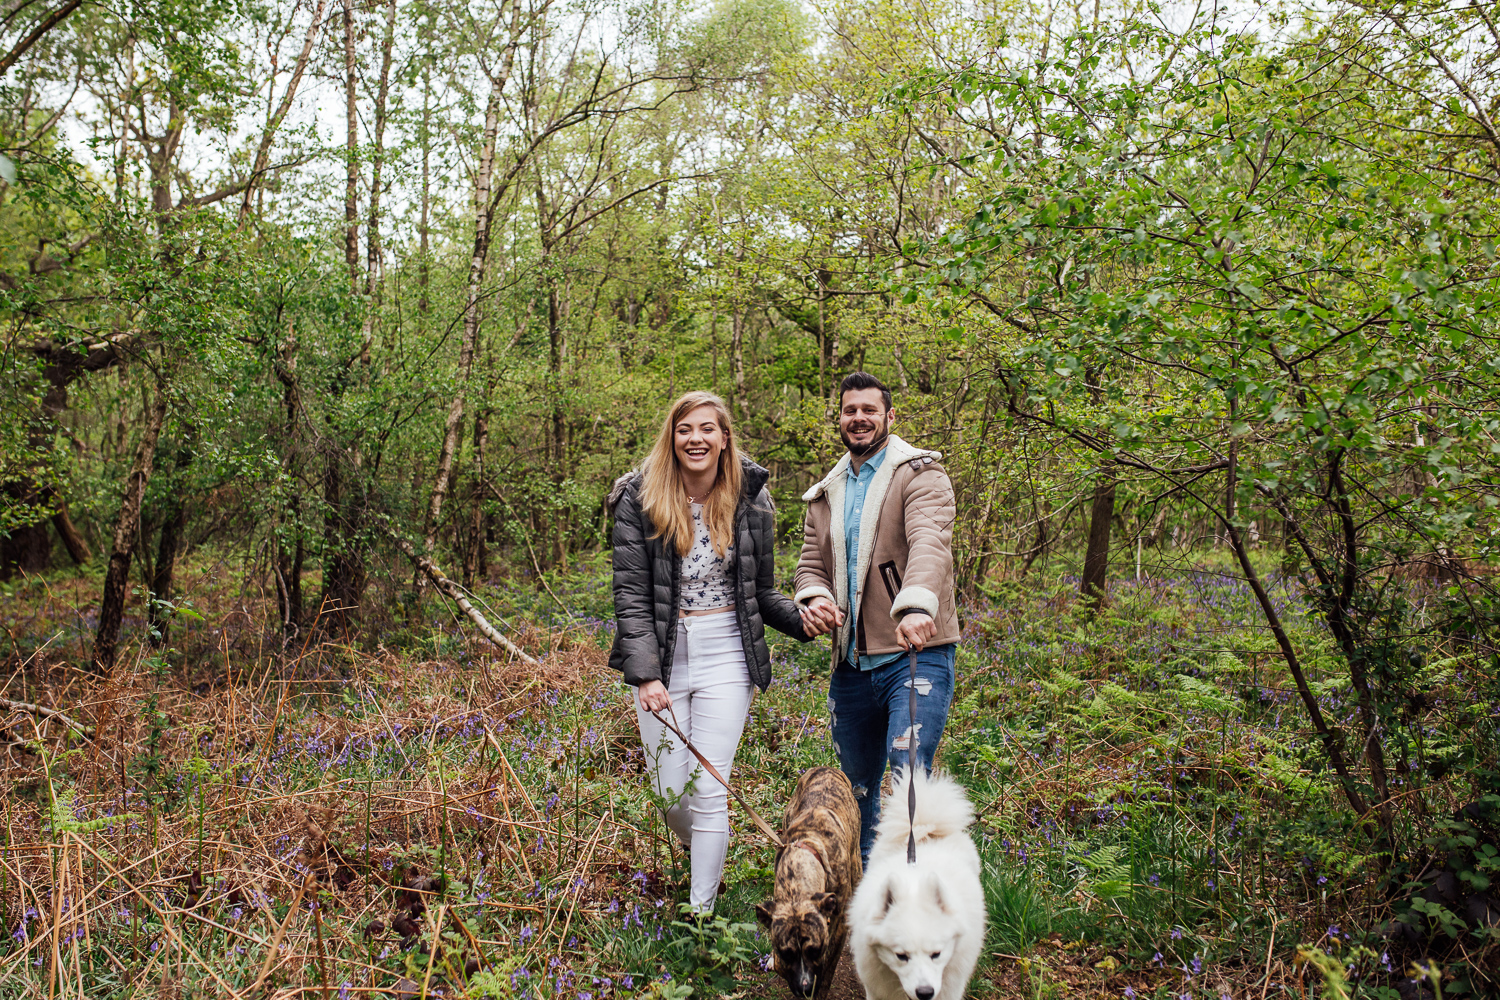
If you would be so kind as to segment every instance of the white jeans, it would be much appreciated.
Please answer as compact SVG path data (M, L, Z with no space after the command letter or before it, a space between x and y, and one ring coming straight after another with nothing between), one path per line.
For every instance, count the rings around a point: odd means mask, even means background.
M679 618L669 689L673 704L671 713L661 713L670 721L675 713L675 724L726 779L730 778L734 758L755 690L748 673L735 612L731 609L725 613ZM727 790L707 773L679 740L640 705L638 690L635 696L638 724L656 792L672 802L666 812L667 825L691 851L691 906L702 912L712 911L722 875L729 836Z

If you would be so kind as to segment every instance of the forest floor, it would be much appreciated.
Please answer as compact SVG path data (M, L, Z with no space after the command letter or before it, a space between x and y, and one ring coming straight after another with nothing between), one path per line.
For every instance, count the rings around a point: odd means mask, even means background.
M386 621L377 641L284 643L263 600L225 592L223 567L201 558L191 563L166 645L137 641L108 680L86 674L93 582L61 576L10 585L0 615L9 643L5 698L59 708L91 733L79 735L58 719L12 708L4 719L4 813L0 849L0 997L294 996L649 997L788 996L771 974L753 905L769 894L772 850L738 814L717 918L699 926L677 917L685 880L682 853L668 841L643 775L642 754L625 688L607 667L609 580L597 565L553 581L551 594L521 580L480 591L494 615L542 665L532 667L492 649L434 602L419 619ZM1394 960L1370 934L1388 914L1369 874L1368 849L1324 774L1285 673L1241 583L1208 567L1164 579L1116 584L1105 613L1085 615L1065 577L1002 588L966 608L959 683L939 762L968 786L979 818L972 832L982 855L990 932L971 996L1262 998L1317 990L1319 962L1378 977ZM800 771L833 761L826 725L827 643L776 643L776 681L753 705L733 779L763 815L775 818ZM1332 715L1348 713L1328 644L1287 589L1275 592ZM1428 811L1452 811L1471 789L1437 781L1422 790ZM1463 727L1432 725L1426 754L1456 753ZM1449 673L1433 704L1474 702L1473 676L1461 691ZM863 995L845 963L833 1000Z

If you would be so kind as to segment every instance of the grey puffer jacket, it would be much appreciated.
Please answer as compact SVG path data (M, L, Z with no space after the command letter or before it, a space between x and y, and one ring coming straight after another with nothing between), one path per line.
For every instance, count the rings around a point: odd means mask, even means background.
M617 480L607 501L615 517L613 532L613 589L617 629L609 666L623 672L625 682L634 686L656 679L669 686L677 632L681 570L681 556L662 538L653 538L639 502L640 472L633 472ZM770 472L743 458L743 489L736 512L731 578L737 598L735 610L750 678L763 691L771 680L770 654L765 638L766 625L806 643L811 638L803 631L799 610L790 598L777 591L774 584L774 512L766 485Z

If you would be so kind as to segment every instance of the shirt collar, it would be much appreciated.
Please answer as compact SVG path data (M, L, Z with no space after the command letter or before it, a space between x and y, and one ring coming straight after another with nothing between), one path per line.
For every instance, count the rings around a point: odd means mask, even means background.
M889 442L876 453L865 459L861 466L860 470L857 474L851 461L845 473L849 479L857 481L864 475L864 470L868 469L870 477L880 468L887 454Z

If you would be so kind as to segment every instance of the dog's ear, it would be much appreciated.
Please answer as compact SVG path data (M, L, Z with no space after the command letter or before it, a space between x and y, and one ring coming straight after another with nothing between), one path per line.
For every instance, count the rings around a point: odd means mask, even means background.
M842 909L840 898L833 893L817 893L811 897L811 901L823 917L828 920L832 920Z
M888 882L885 889L884 901L880 913L882 919L891 910L895 903L893 888Z
M951 913L943 896L942 888L940 880L933 875L928 875L928 881L934 901L939 910L945 913Z
M758 903L755 907L756 914L759 922L765 927L770 928L772 921L772 913L771 906L766 903Z

